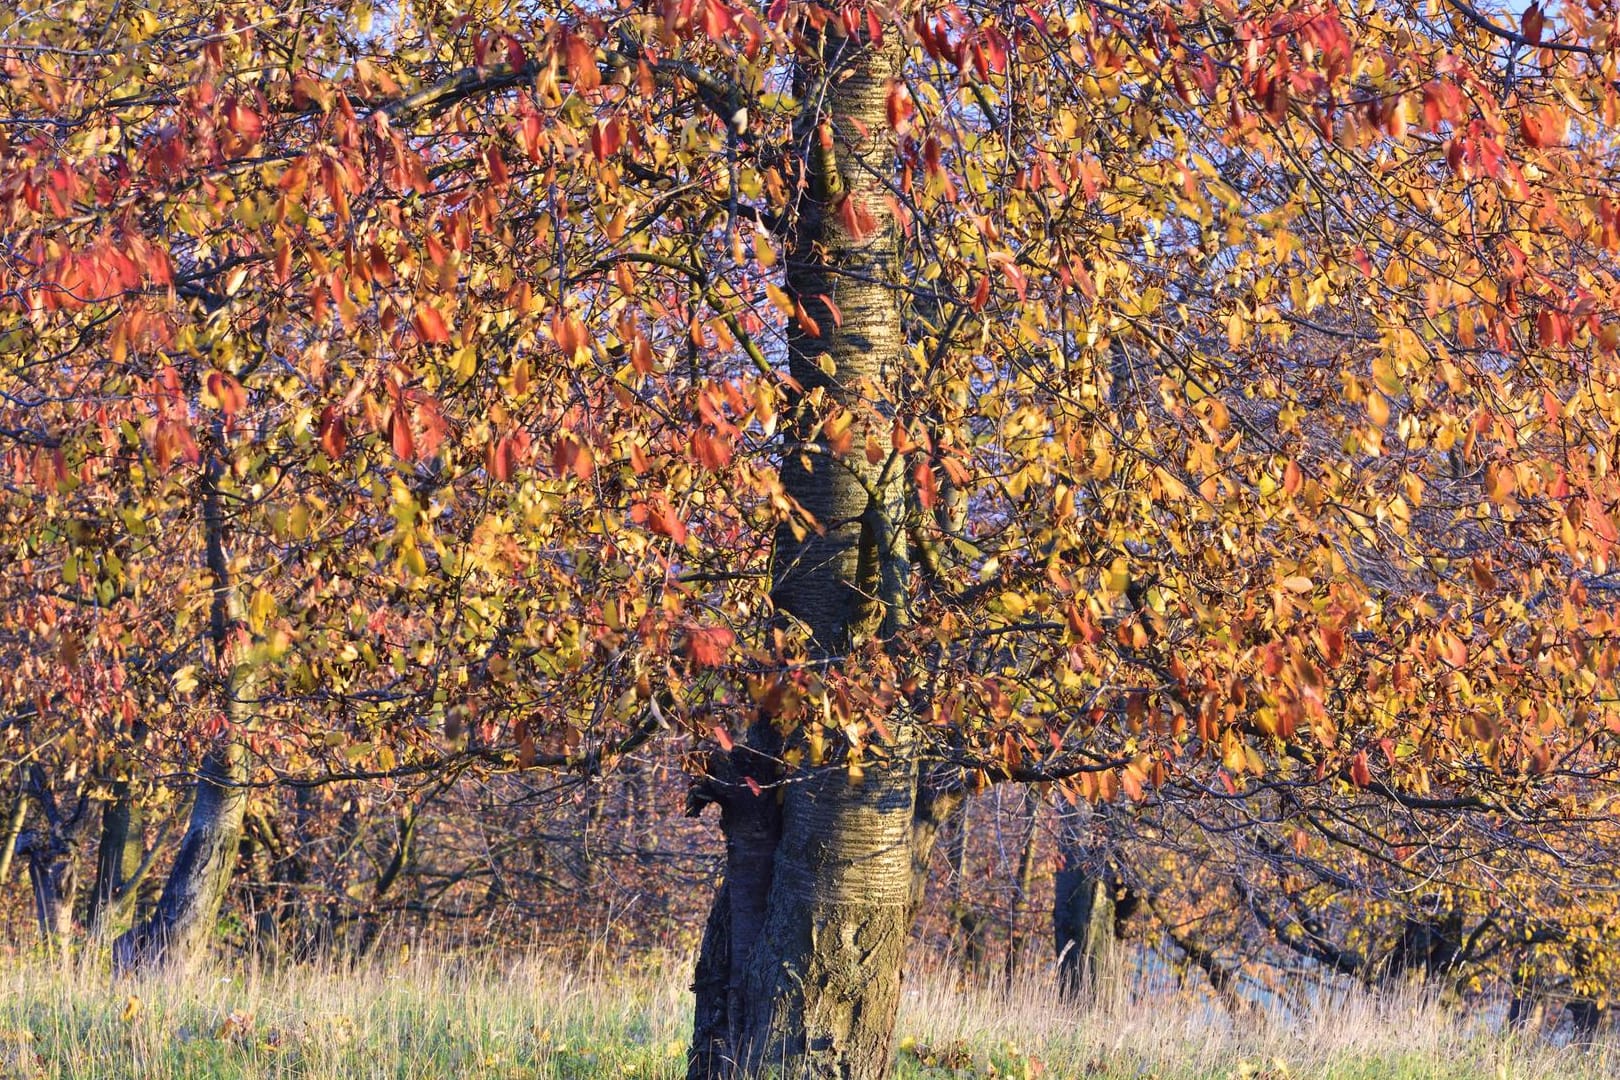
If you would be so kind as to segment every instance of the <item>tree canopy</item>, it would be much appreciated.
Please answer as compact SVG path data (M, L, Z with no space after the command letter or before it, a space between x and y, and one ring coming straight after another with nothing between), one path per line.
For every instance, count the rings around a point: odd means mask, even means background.
M6 708L88 732L150 728L149 744L230 791L292 777L378 778L465 768L599 770L666 730L695 737L693 808L719 803L731 841L722 982L741 995L741 956L772 939L799 973L834 987L848 972L784 943L857 903L904 905L850 869L897 845L933 796L1005 780L1050 783L1064 801L1177 800L1197 816L1260 806L1285 818L1349 800L1399 813L1463 816L1526 854L1525 904L1610 817L1617 751L1613 604L1620 205L1613 189L1620 21L1600 2L1502 12L1463 3L852 3L647 0L635 4L170 2L135 6L25 2L1 15L0 522ZM757 985L742 996L775 1002L763 1017L720 1012L727 1059L777 1055L837 1071L886 1040L884 993ZM785 884L814 871L841 885L812 903ZM739 903L746 866L767 868L755 901ZM1398 866L1412 843L1364 855Z

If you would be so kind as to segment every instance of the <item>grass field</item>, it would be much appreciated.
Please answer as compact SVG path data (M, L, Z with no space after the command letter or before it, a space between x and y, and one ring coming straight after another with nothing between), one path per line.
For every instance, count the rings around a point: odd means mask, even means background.
M218 970L184 979L172 976L115 984L97 964L1 959L0 1004L0 1078L181 1078L682 1077L689 1006L686 963L669 958L633 970L532 957L467 961L428 955L350 971L297 966L278 971ZM1062 1005L1043 976L1033 973L1008 990L964 989L927 970L911 974L900 1024L900 1078L1267 1078L1326 1077L1360 1080L1608 1077L1620 1073L1620 1047L1579 1048L1493 1034L1486 1025L1417 998L1393 1000L1351 995L1319 998L1286 1019L1236 1024L1195 996L1170 993L1148 999L1106 1000L1083 1010Z

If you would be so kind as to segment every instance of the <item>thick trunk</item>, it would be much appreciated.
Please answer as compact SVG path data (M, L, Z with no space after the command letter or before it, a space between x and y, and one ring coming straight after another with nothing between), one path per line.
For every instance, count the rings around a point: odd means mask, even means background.
M237 858L247 802L245 749L239 737L246 718L244 674L234 655L233 639L241 632L240 606L225 547L226 515L221 482L226 474L222 429L216 426L213 452L203 473L201 488L206 561L213 580L210 634L218 680L219 710L224 722L198 769L188 826L155 910L150 917L120 937L114 947L114 966L122 970L192 960L213 930Z
M788 245L785 288L815 324L789 326L790 374L802 391L795 402L780 479L818 526L798 536L785 524L777 535L772 599L780 613L806 631L813 654L830 665L905 626L909 575L904 529L903 461L891 452L892 422L867 405L896 385L905 352L896 280L898 231L883 178L893 174L894 143L884 108L904 48L892 30L876 47L843 35L835 18L821 31L806 30L808 45L794 73L797 99L806 103L792 147L808 184ZM690 1074L878 1079L889 1074L901 967L911 923L918 768L909 716L884 716L890 736L866 751L858 778L838 760L786 776L778 810L762 810L760 797L741 796L734 782L711 800L721 803L727 840L727 878L710 919L697 975L698 1000ZM851 447L830 445L820 426L834 411L849 410ZM767 789L764 807L777 807L777 791Z
M149 918L120 937L114 947L115 964L121 971L171 962L183 963L195 956L206 942L215 924L236 860L246 804L245 773L242 750L234 740L228 740L208 753L202 764L188 826L157 905Z
M900 972L911 920L911 842L916 778L914 762L903 759L868 770L858 786L836 769L791 786L784 805L784 826L763 926L749 966L745 992L749 1015L739 1043L748 1076L776 1069L789 1076L869 1078L888 1074L901 986Z

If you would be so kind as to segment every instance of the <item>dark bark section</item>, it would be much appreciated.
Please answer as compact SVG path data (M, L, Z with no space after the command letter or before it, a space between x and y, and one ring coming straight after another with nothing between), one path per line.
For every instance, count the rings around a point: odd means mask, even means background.
M741 1044L751 1015L746 991L749 965L754 960L764 922L781 837L782 813L774 792L763 790L757 795L739 781L720 796L722 826L726 839L726 871L706 925L693 986L697 1001L688 1073L691 1080L733 1076L742 1066ZM732 776L750 776L749 772L736 772L737 758L747 762L752 755L740 747L726 772Z
M111 782L111 797L102 808L100 835L97 850L96 875L91 895L87 921L93 935L104 939L118 925L128 919L133 909L136 889L143 860L142 815L134 785L125 777Z
M1105 808L1060 806L1058 814L1059 865L1054 877L1053 933L1058 965L1060 987L1064 995L1078 1000L1110 976L1122 927L1136 905L1135 895L1125 888L1111 861Z
M247 803L245 750L239 736L246 717L242 668L233 659L232 639L240 632L240 608L226 553L226 516L221 482L226 473L222 430L215 428L215 446L202 475L201 492L206 559L213 581L210 633L216 671L222 731L215 736L198 769L188 826L158 902L150 917L120 937L114 947L114 967L121 970L189 961L200 951L214 927L237 857Z
M19 832L15 847L26 859L36 916L43 940L53 948L70 938L73 928L73 908L78 889L78 878L71 835L84 810L85 800L82 793L76 810L70 815L63 812L41 766L34 764L26 768L24 793L38 808L43 827Z
M1385 977L1393 981L1409 974L1416 974L1426 981L1451 973L1460 965L1464 949L1463 915L1461 911L1450 911L1431 915L1409 916L1403 920L1402 932L1388 958Z

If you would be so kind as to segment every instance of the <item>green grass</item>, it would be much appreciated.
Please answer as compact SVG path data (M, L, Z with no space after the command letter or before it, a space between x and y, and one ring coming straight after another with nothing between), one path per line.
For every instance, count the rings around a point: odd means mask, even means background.
M481 1077L534 1078L682 1077L689 1012L686 963L662 957L634 969L533 956L503 960L427 956L356 969L215 970L186 977L168 975L114 984L103 967L86 960L65 966L26 959L0 979L0 1078L207 1080L238 1077L363 1078ZM1321 997L1287 1021L1234 1023L1195 994L1168 993L1146 1000L1117 993L1084 1010L1063 1005L1040 972L1007 989L959 988L935 971L923 970L908 977L897 1074L907 1080L959 1078L1075 1078L1416 1080L1603 1077L1620 1072L1616 1047L1560 1048L1539 1038L1506 1038L1482 1022L1419 998Z

